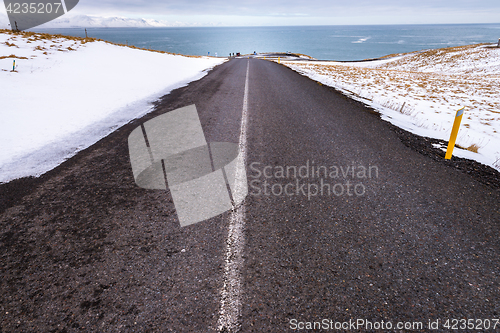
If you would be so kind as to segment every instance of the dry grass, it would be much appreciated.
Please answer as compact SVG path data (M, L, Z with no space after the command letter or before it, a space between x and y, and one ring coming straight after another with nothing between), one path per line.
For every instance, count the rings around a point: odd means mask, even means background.
M494 167L498 169L500 169L500 158L497 158L495 162L493 164Z
M13 54L12 54L8 56L0 56L0 59L14 58L15 59L23 59L27 60L29 58L24 57L20 57Z
M467 149L469 151L476 153L478 153L478 151L480 147L476 144L474 144L470 145Z
M85 42L102 41L101 39L93 38L84 38L80 37L68 36L57 34L39 33L27 31L14 31L6 29L0 29L0 33L9 34L15 36L19 36L27 39L32 42L39 40L52 40L58 38L64 39Z
M485 49L479 44L424 51L411 53L406 57L373 67L361 67L342 64L293 63L293 67L316 72L327 77L331 84L349 93L368 100L372 99L375 103L410 116L417 115L416 106L422 102L432 103L440 112L448 113L447 109L457 109L461 106L466 106L468 111L482 124L492 126L491 116L500 113L500 104L497 100L500 89L500 82L492 69L475 69L473 63L491 55L490 52L498 51ZM410 105L402 107L403 101L407 101ZM444 111L440 110L444 105ZM465 124L467 128L472 126Z
M309 59L316 59L311 56L305 54L297 53L293 53L299 56L305 57Z
M396 54L391 54L380 57L379 59L385 59L394 58L394 57L410 54L412 53L400 53Z
M480 47L487 44L472 44L474 45L469 45L454 47L427 50L416 52L406 54L407 56L387 64L383 67L388 68L394 67L398 68L402 67L410 71L422 72L422 68L429 66L441 65L451 69L465 59L472 60L479 60L485 58L490 50Z

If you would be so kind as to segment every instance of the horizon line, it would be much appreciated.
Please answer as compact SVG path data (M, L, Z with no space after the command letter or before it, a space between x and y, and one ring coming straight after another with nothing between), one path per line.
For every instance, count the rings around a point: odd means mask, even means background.
M166 26L160 27L154 26L140 27L128 26L117 27L103 26L80 26L58 27L48 27L44 29L68 29L91 28L137 28L141 29L148 28L246 28L269 27L317 27L340 26L411 26L446 25L493 25L497 24L500 25L500 22L491 22L489 23L396 23L386 24L388 23L380 24L320 24L316 25L308 24L284 25L204 25ZM144 19L145 18L135 19L136 20ZM162 22L157 20L155 21Z

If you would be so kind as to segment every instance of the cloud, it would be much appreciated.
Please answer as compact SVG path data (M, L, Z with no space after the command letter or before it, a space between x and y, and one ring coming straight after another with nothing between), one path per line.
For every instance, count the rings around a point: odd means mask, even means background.
M175 1L153 0L149 1L139 0L127 0L123 1L107 0L88 0L79 4L80 9L87 9L118 12L145 13L156 13L160 15L222 15L245 16L275 16L277 12L281 15L328 16L336 16L339 12L344 13L359 14L379 8L406 9L432 9L441 10L445 9L454 10L469 9L473 10L480 9L500 9L500 3L496 0L475 1L463 0L444 1L426 0L413 1L403 0L379 0L375 2L363 0L313 0L309 1L297 0L263 0L241 1L211 0L191 0Z

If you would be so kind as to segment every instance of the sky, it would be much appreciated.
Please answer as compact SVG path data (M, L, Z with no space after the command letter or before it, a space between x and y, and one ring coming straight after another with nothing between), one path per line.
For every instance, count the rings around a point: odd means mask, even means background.
M500 23L500 1L496 0L379 0L375 1L359 0L240 0L233 1L220 0L81 0L70 13L74 15L117 16L132 18L146 18L172 22L180 22L189 25L252 26L294 25L355 25L388 24L427 24L450 23ZM1 6L0 12L5 13L5 7Z

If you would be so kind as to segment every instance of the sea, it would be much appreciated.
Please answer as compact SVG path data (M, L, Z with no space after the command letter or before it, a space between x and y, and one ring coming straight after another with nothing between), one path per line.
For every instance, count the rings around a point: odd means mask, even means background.
M270 27L179 27L157 28L87 28L88 36L122 44L133 45L137 47L190 55L228 56L233 53L249 54L255 52L287 52L305 54L321 60L351 61L377 58L382 56L415 51L480 43L497 43L500 36L500 23L498 24L450 24L428 25L360 25L338 26L292 26ZM85 37L85 28L54 28L35 31L74 36Z

